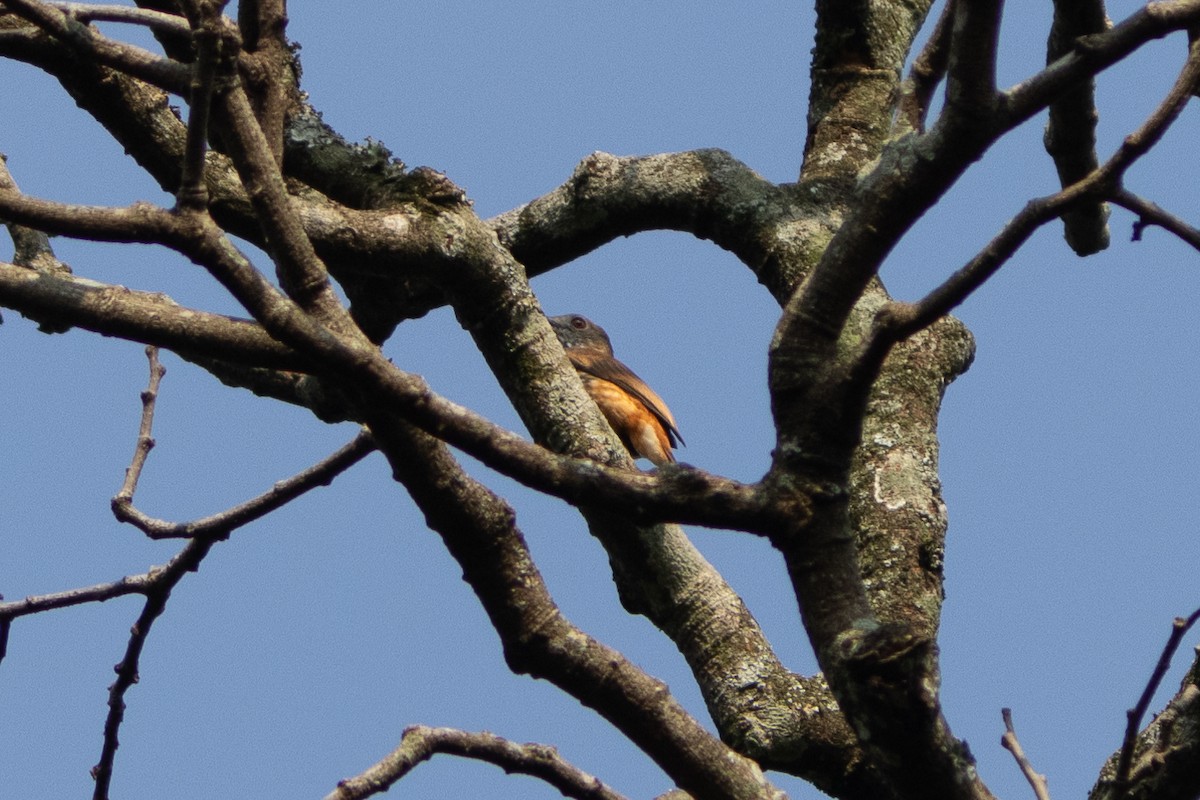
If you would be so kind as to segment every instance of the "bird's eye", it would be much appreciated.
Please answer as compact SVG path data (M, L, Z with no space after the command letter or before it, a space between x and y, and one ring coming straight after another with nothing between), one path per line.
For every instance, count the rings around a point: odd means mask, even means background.
M571 324L573 328L580 330L584 329L588 327L588 322L585 318L578 316L571 318Z

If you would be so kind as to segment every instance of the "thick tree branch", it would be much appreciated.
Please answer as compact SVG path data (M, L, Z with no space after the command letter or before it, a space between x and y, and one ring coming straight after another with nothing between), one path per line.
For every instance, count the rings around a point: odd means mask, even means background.
M34 24L47 33L61 40L99 64L115 69L165 90L186 97L188 81L187 67L135 46L111 40L54 6L34 0L5 0L5 8Z
M819 0L816 5L818 17L812 63L807 135L800 177L802 182L813 182L829 189L825 201L835 208L843 208L857 179L857 171L876 156L890 134L892 108L909 48L932 3L928 0L912 2L844 2L840 0Z
M619 157L596 151L581 162L567 182L543 196L487 221L502 243L535 276L563 264L621 236L654 229L687 231L736 253L748 265L760 264L767 256L745 227L748 222L753 230L773 215L780 219L788 210L789 196L723 150L700 150L682 153L634 157Z
M69 2L53 2L44 4L62 12L70 19L74 19L84 23L95 22L117 22L144 26L156 33L170 35L184 40L191 36L191 30L185 19L175 14L126 6Z
M261 367L303 372L312 371L312 361L271 339L257 323L183 307L161 293L146 293L75 277L50 274L0 262L0 306L11 308L55 331L74 327L170 349L190 359L201 355Z
M946 113L952 117L986 119L992 115L997 100L995 76L996 59L1002 4L999 0L966 0L954 3L955 14L947 66Z
M384 415L367 421L395 476L406 488L463 569L465 579L472 586L504 644L506 660L514 671L545 678L604 716L649 755L679 785L698 798L779 797L752 762L741 758L708 734L678 705L664 685L641 672L622 656L573 627L553 604L516 525L512 510L504 502L465 474L440 442L402 422Z
M189 113L180 187L176 194L178 207L190 211L198 211L207 208L209 198L204 179L212 96L215 84L218 53L221 46L221 32L217 21L209 15L195 28L193 39L196 55L192 68L189 98Z
M360 800L385 791L424 761L439 753L475 759L492 763L510 773L526 774L541 779L560 791L564 796L584 800L624 800L623 796L611 789L598 779L575 767L561 757L555 748L544 745L528 744L520 745L486 732L475 733L455 729L413 726L406 729L397 748L378 763L360 775L341 782L324 800Z
M1099 166L1095 134L1098 117L1094 95L1095 81L1089 79L1063 95L1050 106L1044 140L1046 149L1053 159L1063 188L1079 181ZM1101 33L1111 26L1105 13L1103 0L1056 0L1053 25L1047 43L1047 64L1051 64L1071 52L1080 37ZM1107 205L1103 201L1078 204L1063 215L1065 240L1080 257L1106 249L1109 241Z

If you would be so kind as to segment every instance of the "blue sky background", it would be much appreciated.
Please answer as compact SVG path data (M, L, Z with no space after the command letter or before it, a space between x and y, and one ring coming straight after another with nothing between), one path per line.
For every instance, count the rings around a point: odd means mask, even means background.
M1200 257L1158 229L1130 244L1130 215L1113 210L1111 250L1081 261L1063 244L1059 225L1048 226L959 312L979 340L975 366L948 390L941 422L942 476L951 518L942 647L945 709L955 732L969 740L984 778L1001 798L1030 792L1000 741L1000 707L1011 706L1025 750L1058 798L1083 796L1110 754L1175 617L1200 605L1196 576L1196 300L1200 295ZM600 720L547 684L511 675L473 594L377 455L325 488L235 535L179 586L143 653L141 682L130 691L113 786L114 797L324 796L339 778L356 774L391 750L408 724L448 725L557 745L565 757L635 798L668 790L666 777ZM772 181L794 180L803 144L813 10L797 3L515 3L360 2L340 14L330 4L292 0L290 36L303 45L304 85L326 120L350 139L379 138L407 163L443 169L489 217L555 188L590 151L638 154L724 147ZM112 580L168 560L178 545L147 542L107 512L133 448L147 366L140 346L79 332L47 337L14 312L5 312L0 341L0 592L10 599ZM745 481L764 473L773 441L765 382L766 348L779 309L746 268L718 247L675 233L625 238L533 282L548 313L584 312L608 328L618 354L668 400L689 443L682 460ZM141 600L130 598L18 620L0 674L0 769L6 797L90 797L110 681ZM179 521L218 511L309 465L354 436L353 426L325 426L306 412L248 396L167 355L154 450L137 501L146 512ZM0 114L0 149L24 191L62 201L123 204L140 199L171 203L52 81L23 66L0 61ZM475 473L511 500L551 589L569 618L662 679L702 719L704 708L679 655L648 623L619 609L604 555L572 511L474 465ZM1027 200L1056 188L1038 117L997 145L891 255L883 277L896 297L915 300L984 245ZM809 674L815 667L778 554L749 535L696 530L695 542L744 596L788 667ZM467 336L444 309L400 328L387 353L443 393L512 428L520 426ZM203 272L164 250L55 241L58 254L85 277L168 293L181 303L233 314L238 310ZM1099 80L1101 159L1141 122L1174 78L1186 46L1181 35L1156 43ZM1153 155L1129 174L1129 188L1196 222L1195 103ZM438 756L392 791L404 797L557 797L544 785L471 762ZM1007 87L1041 67L1050 3L1008 3L999 81ZM798 780L774 775L794 799L821 796ZM1184 671L1193 634L1165 684L1168 697ZM1110 2L1109 16L1121 20L1138 6Z

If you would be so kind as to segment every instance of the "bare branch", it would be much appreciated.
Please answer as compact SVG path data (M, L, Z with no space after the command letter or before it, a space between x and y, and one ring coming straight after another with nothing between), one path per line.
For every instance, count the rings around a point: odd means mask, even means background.
M11 308L40 323L44 329L59 331L74 327L170 349L190 359L205 356L261 367L303 372L312 371L312 361L270 338L258 323L180 306L167 296L157 293L141 292L71 276L40 273L24 267L0 262L0 306Z
M1108 31L1077 39L1073 50L1037 74L1012 87L1001 95L1005 130L1014 127L1045 108L1065 91L1110 66L1150 41L1193 26L1200 20L1200 0L1166 0L1148 4Z
M204 174L212 96L214 89L218 50L221 44L221 33L218 20L207 14L192 34L197 57L192 65L187 132L180 187L177 193L177 203L181 209L196 211L208 208L208 195Z
M287 293L302 309L315 314L322 323L343 334L357 335L366 342L333 291L325 265L316 254L289 195L269 144L255 117L245 92L236 82L232 89L221 94L218 101L228 126L230 154L254 205L282 285ZM236 81L234 61L224 65L226 80Z
M1037 800L1050 800L1047 781L1045 776L1036 772L1026 756L1017 737L1012 721L1011 708L1002 708L1002 715L1006 730L1001 739L1002 746L1011 752L1019 767L1032 788Z
M641 157L618 157L602 152L593 153L578 164L568 181L541 197L486 221L514 257L526 266L530 276L541 274L622 236L654 229L687 231L711 240L736 254L755 270L763 269L768 258L761 239L753 233L773 221L781 221L793 211L800 197L776 187L726 152L712 149ZM764 281L775 292L774 282Z
M148 386L140 395L143 408L133 457L130 466L126 469L124 482L113 501L115 513L117 505L128 506L131 502L149 453L156 444L152 436L153 421L161 380L166 372L158 357L158 350L154 347L147 347L145 351L148 359L150 376Z
M14 262L21 266L42 273L61 275L70 275L71 271L70 267L56 257L47 235L42 231L8 221L7 227L14 246ZM0 193L9 192L18 192L19 190L7 166L7 157L0 153ZM43 330L52 330L49 326Z
M699 798L776 798L780 795L753 763L737 754L705 730L672 696L669 689L612 649L572 625L553 602L516 523L514 511L503 501L465 473L441 442L384 412L368 421L376 440L392 467L395 478L403 484L460 566L503 642L506 661L513 671L547 679L606 718L648 754L673 780Z
M210 537L220 539L227 538L232 531L265 516L315 488L329 485L333 479L377 449L369 433L363 431L350 442L320 462L285 480L278 482L268 491L250 500L214 515L183 523L173 523L151 518L132 505L132 493L127 494L124 487L112 501L113 512L119 521L131 523L153 539Z
M1094 80L1088 79L1064 94L1051 104L1044 138L1045 148L1054 160L1061 186L1066 187L1081 180L1099 166L1096 148L1095 132L1098 119L1094 95ZM1054 4L1054 19L1047 46L1047 64L1051 64L1071 51L1080 37L1103 32L1111 26L1105 13L1103 0L1056 0ZM1086 256L1105 249L1109 242L1107 205L1099 201L1078 204L1063 214L1066 241L1079 256Z
M950 311L984 283L1023 245L1036 229L1075 204L1099 197L1118 197L1127 202L1133 198L1119 187L1125 172L1158 141L1181 112L1200 78L1200 45L1193 45L1191 54L1172 88L1164 99L1139 128L1128 136L1105 164L1075 184L1053 195L1031 201L974 258L916 304L889 303L879 311L874 332L862 349L861 367L865 379L876 369L893 343L927 326Z
M953 3L955 12L950 52L947 68L946 113L963 116L972 120L991 116L997 100L995 77L996 56L1002 4L999 0L976 0Z
M17 601L0 602L0 621L8 622L19 617L41 613L46 611L94 602L102 602L130 594L147 594L162 567L156 567L143 574L126 576L116 581L42 595L31 595Z
M188 68L182 65L138 47L109 39L57 7L34 0L6 0L5 7L98 63L126 73L170 92L183 96L187 94Z
M948 64L957 0L947 0L926 46L913 62L908 79L902 85L896 120L902 128L923 132L933 94L937 86L945 76Z
M1140 241L1145 226L1156 225L1174 234L1195 249L1200 250L1200 229L1167 212L1154 203L1122 188L1112 195L1111 201L1139 215L1139 220L1133 225L1132 241Z
M218 539L193 539L161 571L151 571L143 610L132 627L124 657L114 668L117 678L109 688L108 713L106 717L101 755L92 772L95 783L93 800L107 800L125 707L124 697L129 688L138 681L140 656L154 622L164 611L172 590L186 573L195 571ZM151 433L154 404L162 371L158 365L155 351L150 347L148 354L150 361L150 379L148 388L143 394L143 413L134 458L126 474L126 484L131 494L152 443Z
M54 2L46 4L81 22L117 22L144 26L157 33L172 35L183 38L190 37L191 31L186 20L179 16L164 12L127 6L66 2Z
M566 796L580 800L624 800L624 796L614 791L598 779L575 767L561 757L555 748L536 744L517 744L487 732L474 733L455 729L412 726L404 731L401 742L393 752L360 775L340 782L335 790L326 796L325 800L361 800L387 790L420 763L439 753L462 756L492 763L511 773L525 774L542 779Z
M1171 633L1156 664L1155 668L1135 707L1127 711L1127 724L1114 781L1115 797L1123 798L1129 786L1131 769L1138 731L1155 693L1169 668L1171 660L1188 630L1200 619L1200 608L1186 618L1177 618L1173 621Z

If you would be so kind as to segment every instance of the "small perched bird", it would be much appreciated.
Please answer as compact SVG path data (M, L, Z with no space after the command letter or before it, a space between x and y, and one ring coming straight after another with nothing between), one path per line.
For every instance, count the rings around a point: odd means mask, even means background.
M585 388L630 453L637 457L644 457L659 466L676 461L671 449L683 441L670 410L660 397L640 378L624 364L615 358L609 337L603 329L585 317L575 314L552 317L548 319L570 361L579 374Z

